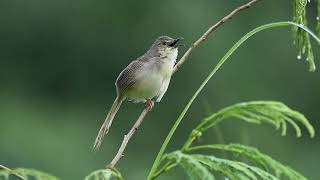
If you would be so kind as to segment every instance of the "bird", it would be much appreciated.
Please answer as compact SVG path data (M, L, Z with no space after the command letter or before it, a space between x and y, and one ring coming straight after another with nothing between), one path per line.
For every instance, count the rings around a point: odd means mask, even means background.
M136 103L142 102L146 104L146 108L150 112L154 105L154 101L160 102L167 90L171 79L178 54L179 41L184 38L172 38L168 36L159 36L154 42L148 50L141 56L134 60L125 68L121 72L118 76L115 83L117 96L116 97L113 104L102 125L95 140L92 150L94 151L98 151L100 147L104 137L108 132L112 124L114 118L124 100L128 99Z

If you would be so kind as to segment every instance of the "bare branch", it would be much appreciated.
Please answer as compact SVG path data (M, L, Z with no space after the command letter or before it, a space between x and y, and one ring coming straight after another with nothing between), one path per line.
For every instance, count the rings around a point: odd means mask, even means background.
M175 65L173 73L175 73L188 58L193 50L196 48L203 42L207 39L209 35L222 25L228 20L232 18L234 15L243 10L248 8L252 5L261 0L251 0L251 1L243 5L236 8L230 13L208 29L199 39L195 41L182 57L180 59L176 65ZM127 135L125 135L122 143L116 155L110 164L109 167L113 168L116 164L124 155L123 153L130 139L139 127L142 122L147 114L148 112L148 108L146 107L142 112L134 125Z
M125 135L121 145L116 155L108 167L113 168L116 164L124 155L123 153L129 141L133 135L138 129L140 125L144 119L149 110L146 106L140 115L138 119L135 123L134 125L131 129L128 134Z
M196 48L203 42L207 39L209 35L226 22L227 20L232 19L233 16L239 12L250 7L252 7L250 6L261 0L251 0L251 1L243 5L236 8L230 13L208 29L201 37L192 44L186 52L180 59L176 65L175 65L173 73L175 73L188 58L194 49Z
M12 171L11 169L5 166L0 164L0 169L5 169L3 170L9 171L9 173L13 175L22 180L25 180L25 177L17 173L13 172Z

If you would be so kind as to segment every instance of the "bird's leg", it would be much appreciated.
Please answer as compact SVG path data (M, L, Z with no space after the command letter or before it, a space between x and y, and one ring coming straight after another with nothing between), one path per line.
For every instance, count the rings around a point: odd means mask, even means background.
M154 105L154 101L150 99L147 99L146 105L149 112L150 111L153 109Z

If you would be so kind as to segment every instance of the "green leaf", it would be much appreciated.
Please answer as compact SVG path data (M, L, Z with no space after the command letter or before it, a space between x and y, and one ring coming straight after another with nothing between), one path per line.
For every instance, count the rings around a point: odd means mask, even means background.
M21 168L18 168L10 170L4 169L5 170L0 170L0 177L2 177L7 180L10 180L13 176L17 175L21 177L24 177L26 180L31 178L37 180L58 180L58 178L46 173L37 170L31 169ZM18 178L13 178L16 179Z
M174 159L176 162L178 164L183 168L189 177L190 180L198 180L203 179L208 180L212 180L216 179L214 177L208 169L191 156L186 154L181 153L180 151L175 151L177 152L172 153L167 156L169 160L170 159Z
M234 180L244 179L261 180L278 180L278 178L277 178L271 174L257 167L253 166L251 166L242 162L235 161L224 159L218 158L214 156L212 156L196 154L191 156L196 159L198 161L206 165L213 170L223 173L226 176Z
M226 119L231 118L236 118L251 123L267 123L272 125L276 127L276 129L282 129L282 135L286 135L287 129L287 123L293 126L296 132L297 137L301 137L301 130L296 122L299 122L304 125L307 129L311 137L314 137L315 131L313 127L305 116L297 111L291 109L282 103L281 102L267 101L254 101L248 102L240 103L230 106L219 111L206 118L196 127L195 131L203 132L214 126L218 123Z
M315 66L313 53L309 35L307 32L302 29L295 26L292 27L294 38L294 44L296 45L299 50L298 59L300 59L303 54L306 54L307 58L306 59L309 63L309 71L314 71L316 70L316 66ZM293 22L297 23L298 24L306 26L307 25L306 10L307 0L294 0L293 7Z
M223 144L214 144L212 145L202 145L189 148L189 151L199 150L206 149L213 149L227 151L231 152L238 156L239 155L245 157L252 162L260 166L266 170L267 172L270 168L275 175L277 178L282 179L282 175L287 177L291 180L307 180L307 178L295 171L289 167L284 165L267 155L262 153L257 149L252 147L246 146L239 144L231 144L227 145Z
M117 169L113 168L109 168L107 169L103 169L97 170L91 173L87 176L86 176L84 180L111 180L113 176L114 177L119 180L121 180L123 179L121 174Z
M167 155L167 158L172 160L173 158L177 163L182 166L192 179L206 179L214 178L210 171L214 171L220 173L229 178L233 180L249 180L247 179L254 180L279 180L275 176L257 167L251 166L241 162L218 158L214 156L203 155L199 154L193 154L191 155L183 153L181 151L177 151Z

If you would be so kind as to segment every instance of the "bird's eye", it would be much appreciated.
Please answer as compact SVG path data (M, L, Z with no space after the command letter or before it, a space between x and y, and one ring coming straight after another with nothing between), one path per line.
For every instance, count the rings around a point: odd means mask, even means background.
M166 45L167 43L168 42L164 41L163 40L162 45Z

